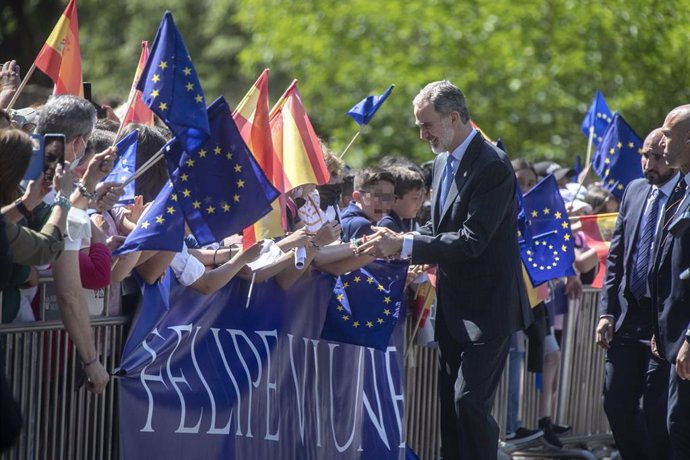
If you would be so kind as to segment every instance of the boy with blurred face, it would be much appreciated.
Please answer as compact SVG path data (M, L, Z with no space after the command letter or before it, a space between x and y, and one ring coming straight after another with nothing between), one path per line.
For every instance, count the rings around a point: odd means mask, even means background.
M413 230L411 225L423 203L425 191L424 180L423 176L418 172L403 166L395 166L391 169L395 177L394 200L390 212L378 222L377 227L385 227L397 232L405 232Z
M372 226L392 209L394 201L395 177L390 172L377 168L368 168L358 172L355 177L354 184L353 199L341 215L341 224L343 235L343 241L347 242L354 238L359 238L365 235L373 234Z

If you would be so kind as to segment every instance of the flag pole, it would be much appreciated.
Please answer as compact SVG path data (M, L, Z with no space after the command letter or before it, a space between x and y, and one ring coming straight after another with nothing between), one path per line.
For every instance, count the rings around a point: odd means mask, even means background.
M32 75L36 68L35 62L32 64L23 80L21 81L20 85L5 109L9 111L13 107L20 95L23 91L29 79Z
M586 160L585 165L584 174L580 173L581 177L578 177L578 187L576 192L570 204L570 209L572 209L574 201L582 188L584 183L589 175L591 168L591 156L593 144L594 132L594 126L590 126L589 131L588 143L586 155Z
M114 146L118 139L121 134L124 127L124 118L126 118L131 108L135 98L136 92L136 87L139 79L137 73L139 70L138 64L135 72L135 76L132 83L129 94L126 110L124 113L123 120L121 120L113 144ZM144 45L142 41L142 48Z
M361 133L361 129L357 131L349 143L345 148L343 152L340 154L338 158L341 159L342 159L345 154L349 149Z
M136 80L132 85L128 99L128 100L122 121L121 119L120 121L118 129L112 145L115 145L124 128L124 120L127 116L132 106L136 92Z
M429 292L428 292L418 318L417 319L413 332L407 345L404 356L404 360L406 359L413 344L417 334L420 328L421 322L424 317L424 312L427 311L427 307L435 300L435 295L431 295L432 292L436 292L432 289L429 289Z

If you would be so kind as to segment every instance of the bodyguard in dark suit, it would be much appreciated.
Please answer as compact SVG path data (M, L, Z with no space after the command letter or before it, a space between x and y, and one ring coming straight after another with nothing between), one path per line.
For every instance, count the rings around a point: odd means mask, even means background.
M428 141L437 157L434 166L432 220L417 233L396 234L384 228L362 250L383 257L398 255L411 258L412 264L436 264L438 268L436 335L440 348L439 387L441 405L442 455L444 460L466 459L471 460L496 459L499 428L490 414L496 389L505 364L512 332L527 327L532 319L522 275L517 238L515 179L511 164L505 153L488 142L473 128L463 93L448 81L428 84L414 100L414 111L421 138Z
M653 326L651 300L647 284L647 276L653 261L653 241L662 220L662 211L673 191L680 175L668 166L663 157L663 148L659 145L662 137L661 130L657 128L646 137L641 152L641 161L645 179L634 180L627 187L622 200L608 256L606 278L599 306L600 320L596 330L597 344L606 350L606 376L603 397L605 410L620 454L624 460L667 459L671 456L670 441L666 427L666 410L670 364L652 355L650 344ZM640 409L641 397L644 405Z
M668 413L668 427L674 451L678 458L690 459L690 307L690 284L688 268L690 264L690 233L685 225L690 207L686 183L690 178L690 104L676 108L667 115L662 128L664 155L669 166L679 168L682 176L672 198L665 208L662 232L657 235L655 260L649 279L653 307L656 311L655 340L658 353L672 365L669 382Z

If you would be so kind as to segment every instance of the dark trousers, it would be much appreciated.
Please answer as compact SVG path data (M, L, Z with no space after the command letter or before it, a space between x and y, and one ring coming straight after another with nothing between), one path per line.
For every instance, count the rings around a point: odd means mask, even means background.
M19 406L13 397L5 377L4 371L3 352L2 347L0 347L0 452L10 448L19 436L22 426L22 420Z
M621 456L625 460L666 460L671 458L670 440L665 421L668 390L669 363L653 356L649 345L635 340L620 340L614 336L614 340L606 356L606 374L603 398L605 411ZM640 408L641 396L644 401Z
M674 459L683 460L690 459L690 381L680 379L676 371L676 366L672 365L670 370L668 404L668 428L675 455Z
M437 317L436 332L440 350L439 363L439 391L441 410L441 420L442 454L443 460L496 460L498 447L499 427L491 414L495 393L505 366L510 343L510 336L481 343L460 343L454 340L447 331L443 317Z

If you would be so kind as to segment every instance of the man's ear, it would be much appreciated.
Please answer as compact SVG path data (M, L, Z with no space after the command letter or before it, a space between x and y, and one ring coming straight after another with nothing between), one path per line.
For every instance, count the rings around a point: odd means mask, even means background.
M352 197L354 201L361 202L362 195L360 191L356 190L352 192Z

